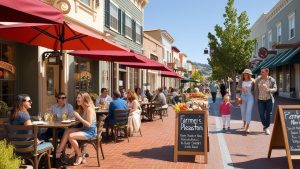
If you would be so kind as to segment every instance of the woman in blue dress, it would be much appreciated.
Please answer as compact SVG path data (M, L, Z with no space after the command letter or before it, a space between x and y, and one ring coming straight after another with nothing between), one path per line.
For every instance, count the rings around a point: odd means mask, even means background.
M76 100L77 102L78 108L79 106L78 112L74 112L74 117L82 123L82 127L80 128L71 128L65 131L62 139L60 144L57 149L57 152L56 157L60 157L65 146L68 140L70 142L77 156L76 161L73 165L78 165L82 163L85 163L85 157L83 157L82 153L79 147L77 140L87 140L96 137L97 133L96 122L96 116L94 103L88 93L79 93Z

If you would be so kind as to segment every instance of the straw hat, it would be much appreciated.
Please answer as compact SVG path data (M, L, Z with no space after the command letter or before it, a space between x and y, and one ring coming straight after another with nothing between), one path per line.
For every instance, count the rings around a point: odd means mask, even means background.
M246 69L241 73L244 74L248 74L252 75L252 71L250 69Z

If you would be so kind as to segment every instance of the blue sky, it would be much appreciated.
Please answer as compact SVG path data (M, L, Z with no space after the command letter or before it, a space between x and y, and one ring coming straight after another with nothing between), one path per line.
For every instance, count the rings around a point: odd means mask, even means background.
M207 63L207 59L208 55L203 55L203 50L208 47L208 40L207 35L209 31L215 34L214 27L216 24L223 25L224 20L223 16L227 2L227 0L149 0L149 3L146 5L144 13L144 30L155 29L165 29L175 40L173 44L182 52L186 53L189 60L201 63ZM259 18L261 14L270 10L279 0L235 0L235 6L240 14L241 11L247 11L251 25Z

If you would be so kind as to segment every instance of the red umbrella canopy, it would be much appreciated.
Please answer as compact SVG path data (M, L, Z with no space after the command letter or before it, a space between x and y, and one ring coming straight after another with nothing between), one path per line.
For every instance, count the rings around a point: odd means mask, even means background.
M89 50L91 51L83 50L76 50L78 51L69 52L70 55L81 57L93 60L99 60L113 62L136 62L145 63L134 54L135 53L124 51L112 51L94 50Z
M53 7L48 5L44 3L39 0L0 0L0 21L3 22L19 22L40 23L62 23L63 21L63 16L61 12Z
M92 32L86 29L79 26L65 22L62 24L46 24L30 23L16 24L5 26L0 26L0 38L6 39L19 42L33 45L40 46L55 50L129 50L124 47L120 46L115 43L111 42Z
M125 62L120 62L119 64L133 68L148 69L154 70L167 71L169 70L166 66L156 61L149 59L146 57L139 54L134 53L136 56L137 57L145 63L141 63Z

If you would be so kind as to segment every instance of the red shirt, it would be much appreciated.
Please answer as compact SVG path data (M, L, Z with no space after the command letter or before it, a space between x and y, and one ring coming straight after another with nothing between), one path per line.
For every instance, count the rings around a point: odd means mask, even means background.
M231 114L231 110L233 107L233 105L229 102L225 103L224 101L220 106L220 110L219 111L221 115L230 115Z

